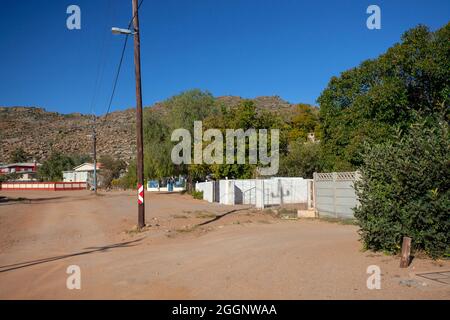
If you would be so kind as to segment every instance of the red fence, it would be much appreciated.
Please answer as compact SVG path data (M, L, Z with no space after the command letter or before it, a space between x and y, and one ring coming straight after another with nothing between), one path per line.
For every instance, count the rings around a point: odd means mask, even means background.
M6 191L11 190L11 191L18 190L35 190L56 191L64 191L79 190L83 190L87 189L87 182L2 182L0 185L0 190Z

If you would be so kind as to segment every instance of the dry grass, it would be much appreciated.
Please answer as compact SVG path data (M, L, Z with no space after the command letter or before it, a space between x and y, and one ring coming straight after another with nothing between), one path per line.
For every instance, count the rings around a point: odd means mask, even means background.
M318 218L320 219L318 220L331 223L338 223L344 225L358 225L358 221L354 218L341 218L327 217L323 216Z
M182 215L177 214L170 216L175 219L188 219L189 217L185 215Z
M196 213L195 217L201 219L211 218L215 218L216 216L216 214L205 211L201 211Z

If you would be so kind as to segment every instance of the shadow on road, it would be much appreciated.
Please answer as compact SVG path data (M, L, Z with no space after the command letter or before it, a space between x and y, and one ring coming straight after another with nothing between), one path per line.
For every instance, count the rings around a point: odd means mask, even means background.
M55 197L35 198L31 198L21 197L15 198L3 196L0 196L0 203L17 202L26 202L24 201L31 202L40 202L48 200L57 200L62 199L67 197L61 196Z
M60 203L78 201L86 201L91 200L94 195L82 196L77 196L69 195L67 196L46 197L40 198L29 198L23 197L13 198L2 196L0 196L0 206L3 206L17 204L39 204L43 203L47 204Z
M241 211L247 210L253 208L251 207L244 207L246 208L235 209L224 213L220 215L218 215L212 219L198 224L197 226L203 226L209 224L218 220L228 215L236 212Z
M80 256L97 252L106 252L111 249L131 247L138 245L136 243L144 239L144 238L134 240L105 246L94 247L90 247L84 248L85 251L78 252L69 254L40 259L13 264L8 265L0 266L0 273L11 271L40 264L46 263L50 262L64 259L76 256Z

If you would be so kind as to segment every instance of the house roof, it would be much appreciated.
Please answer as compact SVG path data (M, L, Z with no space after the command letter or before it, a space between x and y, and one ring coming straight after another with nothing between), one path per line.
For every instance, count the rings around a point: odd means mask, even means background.
M29 163L18 163L4 164L0 165L0 168L19 167L30 167L39 166L40 164L32 162L27 162Z
M87 162L73 168L73 171L92 171L94 168L94 164L92 163L87 163ZM97 169L98 171L101 167L101 163L97 163ZM84 167L86 168L83 168Z

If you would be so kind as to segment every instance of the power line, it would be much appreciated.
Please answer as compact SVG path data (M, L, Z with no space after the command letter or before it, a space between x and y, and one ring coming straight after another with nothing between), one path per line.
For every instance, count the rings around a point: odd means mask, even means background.
M109 21L106 21L105 31L102 37L101 48L99 58L97 65L96 79L95 81L93 94L91 100L90 107L90 111L94 118L95 116L95 106L97 99L98 95L98 91L100 90L103 80L103 76L106 62L107 59L105 58L106 44L108 26L113 20L113 11L112 0L108 0L108 7L107 16L110 16Z
M126 48L128 39L128 35L126 35L125 38L122 50L120 59L116 73L113 88L109 101L107 110L104 120L105 122L109 113L115 93L119 76Z
M104 123L107 119L108 114L109 115L110 110L114 97L121 68L123 61L124 56L128 40L128 35L129 34L125 35L125 38L119 62L114 81L113 89L110 97L107 109L107 111L104 118ZM130 28L136 16L136 14L134 14L128 25L128 29ZM142 4L144 0L141 0L138 6L138 11Z

